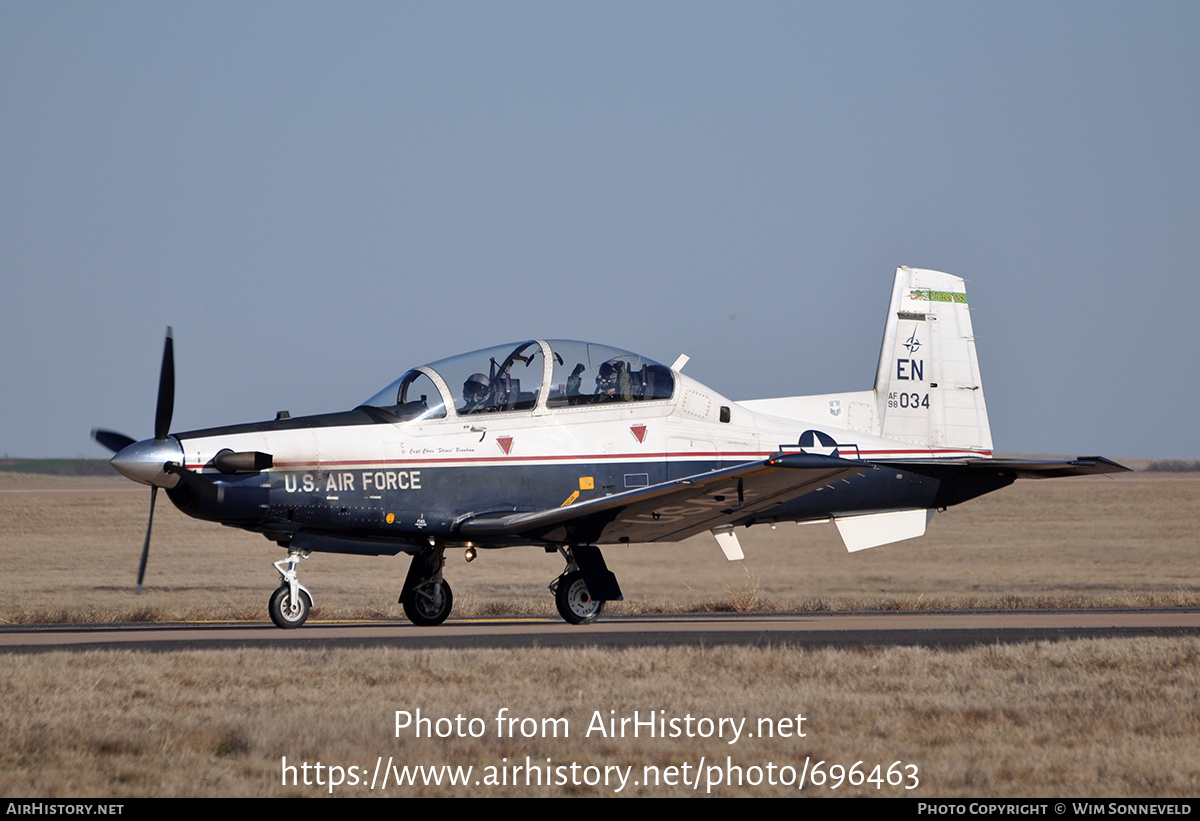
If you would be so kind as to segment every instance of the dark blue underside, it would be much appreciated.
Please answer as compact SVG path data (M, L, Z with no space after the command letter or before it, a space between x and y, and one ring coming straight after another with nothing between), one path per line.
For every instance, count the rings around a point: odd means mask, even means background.
M302 472L272 471L240 478L206 474L221 492L200 495L178 487L169 496L186 514L263 533L286 544L301 533L308 549L348 553L391 554L421 550L433 540L459 542L454 529L468 515L544 510L666 481L666 463L607 462L590 465L453 466L394 470L339 469ZM956 475L950 466L918 473L881 465L866 472L729 523L739 526L772 521L789 521L876 510L944 507L1009 484L1014 477L1005 473ZM484 548L528 544L536 540L503 537L474 542ZM690 473L701 473L730 464L714 462L688 462ZM606 544L603 534L595 543Z

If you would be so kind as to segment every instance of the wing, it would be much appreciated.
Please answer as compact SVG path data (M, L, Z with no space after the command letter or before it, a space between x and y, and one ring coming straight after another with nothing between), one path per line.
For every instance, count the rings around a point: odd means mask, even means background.
M675 541L740 520L784 502L872 468L869 463L826 456L798 453L779 453L768 459L700 474L565 507L531 512L472 515L459 523L458 532L466 539L502 538L568 544Z

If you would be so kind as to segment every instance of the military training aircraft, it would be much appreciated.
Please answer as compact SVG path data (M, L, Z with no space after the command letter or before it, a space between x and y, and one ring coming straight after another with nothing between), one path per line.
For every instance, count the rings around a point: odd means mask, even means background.
M710 530L728 560L743 558L735 528L777 522L834 522L848 550L855 551L921 536L934 512L1007 486L1017 479L1119 472L1126 468L1099 456L1059 461L994 458L964 281L947 273L902 267L896 273L873 390L734 402L681 373L686 356L669 367L625 350L579 341L528 340L456 356L412 369L351 411L294 418L281 411L274 420L170 434L174 389L173 340L167 329L153 438L138 442L114 431L93 430L94 439L115 452L110 462L123 476L151 486L150 516L136 584L141 592L157 490L190 516L257 532L286 549L287 558L275 563L282 582L269 601L270 618L281 628L300 627L309 615L313 594L298 581L297 562L315 552L412 556L399 599L408 618L418 625L440 625L451 613L453 596L443 573L446 548L464 548L469 562L479 549L533 545L561 554L567 566L551 585L561 617L574 624L592 622L622 591L601 555L600 545L677 541Z

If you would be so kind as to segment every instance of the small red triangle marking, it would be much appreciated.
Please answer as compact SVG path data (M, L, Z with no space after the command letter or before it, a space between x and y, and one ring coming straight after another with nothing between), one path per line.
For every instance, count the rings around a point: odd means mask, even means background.
M513 437L498 437L496 440L503 451L507 456L510 453L513 442Z
M636 425L629 427L632 433L639 443L643 443L647 428L645 425Z

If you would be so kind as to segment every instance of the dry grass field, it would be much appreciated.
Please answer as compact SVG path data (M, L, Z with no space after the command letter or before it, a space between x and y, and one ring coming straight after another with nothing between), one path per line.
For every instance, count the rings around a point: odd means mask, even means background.
M1200 474L1134 474L1110 478L1026 481L936 515L925 538L850 555L844 550L833 525L758 527L738 532L748 558L741 563L728 563L708 534L674 545L605 547L605 558L621 582L627 602L610 606L613 613L719 609L902 609L1171 606L1200 604L1195 558L1200 528ZM266 620L266 600L279 582L271 563L286 554L263 537L187 518L160 498L144 594L135 597L133 587L148 508L149 490L123 479L53 478L0 474L0 553L4 558L0 622L170 620L189 618ZM561 571L561 559L533 547L483 552L473 564L462 562L460 551L449 551L445 573L455 592L456 616L555 612L546 585ZM301 576L317 602L315 617L403 617L396 602L408 562L406 557L359 557L316 554L300 565Z
M917 648L806 651L792 648L645 648L626 650L250 650L137 653L124 651L0 657L0 795L51 798L78 796L190 796L635 795L999 797L1178 797L1200 795L1200 638L1060 642L939 652ZM632 717L633 710L673 718L745 718L753 738L658 738L587 735L594 715ZM378 760L396 766L473 767L467 786L368 787ZM902 762L895 784L796 784L805 761L849 768L861 760L864 774ZM482 737L418 738L407 728L396 738L395 711L419 711L425 718L480 718ZM566 738L529 726L535 737L498 738L495 718L505 707L510 718L566 718ZM530 758L536 768L579 766L533 784L510 770ZM321 783L315 768L284 783L283 758L292 766L326 767ZM790 737L763 738L756 732L763 717ZM604 768L622 768L628 785L619 791L615 769L607 786L599 777ZM507 783L487 784L487 767L503 769ZM341 784L329 789L329 766L342 767ZM730 765L741 768L742 783L729 786ZM660 783L647 783L647 766L659 768ZM671 785L667 767L679 768Z
M810 651L794 648L642 648L627 650L244 650L155 653L112 651L0 655L0 793L9 796L328 796L332 765L337 795L705 795L716 795L1051 796L1200 796L1200 638L1058 642L944 651L909 648ZM1196 606L1200 592L1195 579L1200 476L1163 475L1023 483L937 516L926 539L847 555L830 525L744 530L745 563L727 563L707 536L678 545L605 550L633 610ZM282 551L258 537L190 520L159 504L145 595L131 593L149 493L122 480L0 476L1 621L245 618L261 621ZM485 553L469 566L454 555L446 565L460 614L552 612L546 584L560 569L559 559L531 549ZM301 565L324 616L367 615L401 619L395 602L406 566L404 559L317 556ZM584 735L593 717L631 717L634 710L670 718L746 719L752 733L760 719L806 718L804 738L611 738ZM473 766L467 786L365 786L388 760L395 766ZM408 729L396 737L395 712L419 710L425 717L480 718L483 737L416 739ZM495 717L503 707L515 718L566 718L571 737L498 738ZM283 756L313 783L284 784ZM895 761L897 787L852 777L884 776ZM522 770L527 756L543 782ZM807 762L805 790L795 783Z

